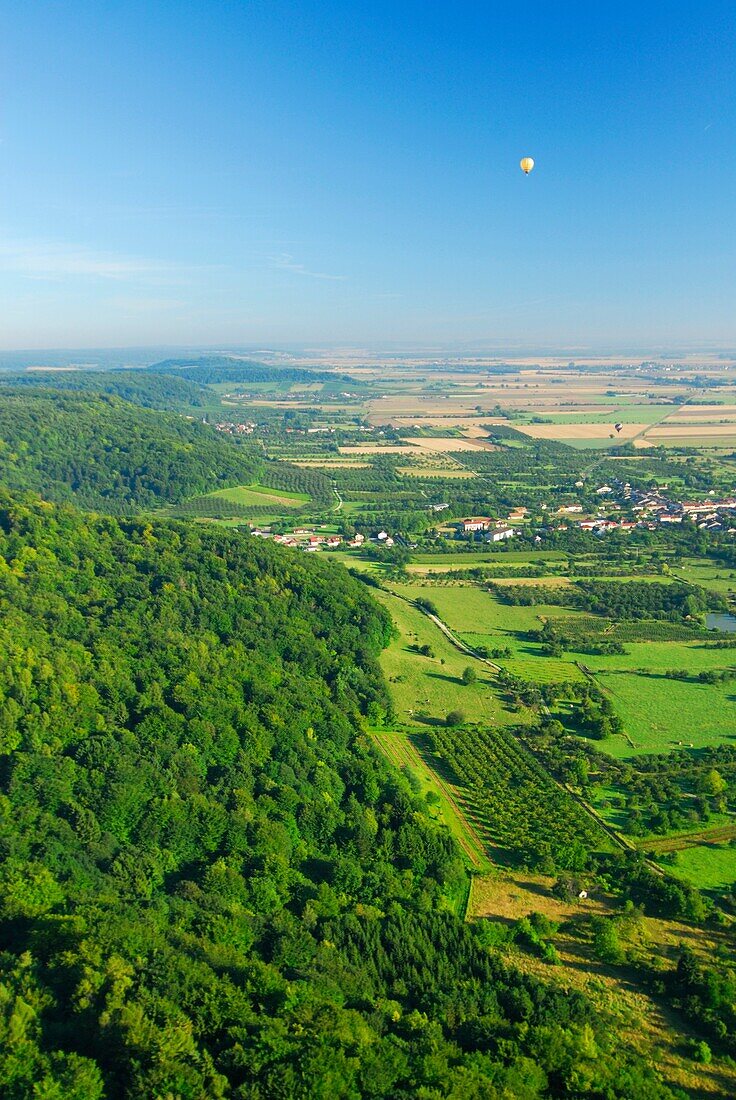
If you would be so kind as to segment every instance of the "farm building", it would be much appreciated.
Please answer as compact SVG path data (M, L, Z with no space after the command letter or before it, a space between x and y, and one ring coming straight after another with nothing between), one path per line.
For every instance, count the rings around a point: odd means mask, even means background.
M459 521L459 529L464 533L472 533L482 531L487 531L491 525L491 519L486 517L473 517Z
M515 533L513 528L504 526L500 526L489 532L485 536L486 541L496 543L512 537Z

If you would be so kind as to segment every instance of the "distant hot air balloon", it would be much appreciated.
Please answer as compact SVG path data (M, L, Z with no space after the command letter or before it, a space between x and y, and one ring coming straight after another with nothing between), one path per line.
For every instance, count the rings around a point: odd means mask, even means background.
M534 162L533 158L529 157L523 157L520 162L520 166L525 175L529 175L534 167Z
M614 426L617 433L620 433L623 427L623 422L619 422L614 425Z

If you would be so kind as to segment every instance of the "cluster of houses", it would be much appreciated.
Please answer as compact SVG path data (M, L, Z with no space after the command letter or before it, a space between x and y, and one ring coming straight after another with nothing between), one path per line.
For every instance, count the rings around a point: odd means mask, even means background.
M630 511L632 519L612 518L610 514L581 519L576 526L601 535L614 530L629 531L637 527L644 527L653 530L662 525L680 524L688 520L695 522L699 529L718 530L727 529L731 531L732 513L736 511L736 497L719 500L711 498L700 502L676 501L665 495L666 485L659 488L645 491L632 488L628 482L616 482L611 485L603 485L596 489L596 494L602 497L611 496L622 503L609 502L606 509L608 513L621 510L622 506ZM582 511L582 506L571 505L558 510L558 514Z
M337 534L326 534L320 533L318 528L308 527L299 527L288 533L274 534L271 526L251 526L250 531L253 536L265 539L269 539L278 544L307 552L316 552L324 549L333 550L341 546L348 548L355 549L362 547L366 541L366 537L362 534L358 533L348 540ZM378 536L370 540L385 545L394 545L394 541L385 532L381 532Z
M645 491L633 489L627 482L616 487L640 522L652 528L658 524L679 524L686 520L694 522L699 528L712 530L731 529L732 515L736 510L736 498L732 497L716 500L713 496L703 501L674 501L663 494L668 486L663 486L656 490Z
M566 504L549 513L549 518L545 526L546 531L566 531L571 525L601 536L614 531L629 532L637 528L655 529L660 525L680 524L684 521L694 522L699 529L714 531L725 530L736 533L736 497L717 499L712 497L702 501L676 501L665 495L666 485L647 491L635 489L627 482L615 482L598 486L594 493L603 499L597 515L586 514L583 505L578 503ZM460 520L456 525L457 532L492 542L501 542L521 532L514 527L528 519L528 510L524 508L513 509L506 521L474 516ZM540 509L548 512L547 505L541 504ZM611 514L623 511L621 517Z
M215 430L224 434L237 435L249 435L253 433L256 427L255 422L231 422L223 421L215 424Z

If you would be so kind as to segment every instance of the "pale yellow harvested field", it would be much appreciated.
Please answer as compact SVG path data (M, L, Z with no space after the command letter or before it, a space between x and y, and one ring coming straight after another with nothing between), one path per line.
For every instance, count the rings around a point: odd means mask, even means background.
M508 425L509 421L505 418L493 418L489 417L477 422L468 424L464 426L464 434L469 438L484 438L488 433L493 425Z
M679 420L699 417L711 420L719 418L722 416L736 416L736 404L723 404L695 405L689 405L681 406L674 411L668 419L671 420Z
M736 414L726 415L701 417L668 417L664 423L674 430L683 427L709 426L714 427L725 426L726 431L730 431L730 425L736 424Z
M498 450L496 446L481 439L441 437L436 438L424 437L408 437L407 442L423 450L446 453L451 452L486 450Z
M405 428L420 425L424 427L440 427L449 428L460 425L466 435L475 437L483 435L494 425L507 425L511 423L504 417L478 417L476 413L473 418L462 415L455 416L451 414L445 416L400 416L391 418L390 423L395 427Z
M695 425L678 422L676 423L669 422L651 427L646 433L647 438L663 438L671 436L676 436L680 438L686 438L707 437L720 435L729 436L736 434L736 423L730 424L703 424Z
M544 424L540 425L534 424L518 426L518 430L535 438L550 439L563 441L573 439L585 440L590 439L607 439L611 434L611 427L608 423L596 424ZM620 441L631 438L644 430L646 424L628 424L623 426L622 431L615 436Z
M640 437L633 441L633 446L637 448L660 447L675 448L679 447L688 448L721 448L731 451L736 443L736 433L729 436L725 435L711 436L696 436L684 437L676 435L656 438Z
M450 438L446 437L436 438L413 437L407 440L407 446L369 444L353 446L344 446L339 448L340 453L346 456L372 454L398 454L415 455L427 453L445 453L484 450L492 450L499 449L492 444L478 439Z

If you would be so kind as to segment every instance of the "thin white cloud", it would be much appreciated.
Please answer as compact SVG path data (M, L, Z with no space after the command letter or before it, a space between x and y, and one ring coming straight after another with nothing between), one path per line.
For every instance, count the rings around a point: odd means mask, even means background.
M295 262L293 256L288 253L281 253L270 258L270 266L276 269L289 271L289 272L311 278L335 281L343 281L347 276L313 271L306 268L305 265Z
M178 269L170 265L141 258L122 256L93 250L85 247L56 242L32 240L4 240L0 237L0 271L19 275L24 278L54 280L76 277L123 281L146 279L158 280L174 274Z

